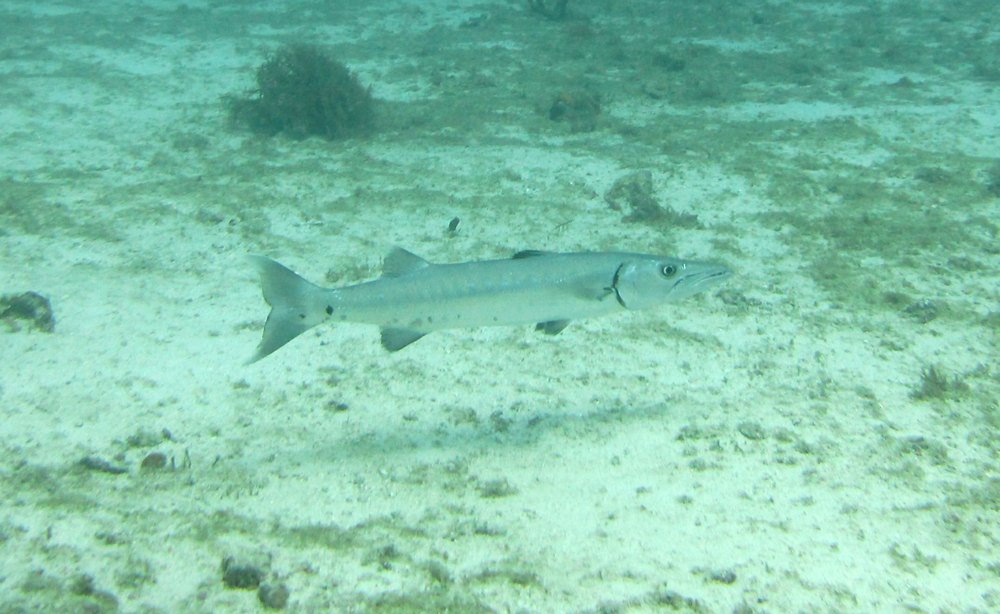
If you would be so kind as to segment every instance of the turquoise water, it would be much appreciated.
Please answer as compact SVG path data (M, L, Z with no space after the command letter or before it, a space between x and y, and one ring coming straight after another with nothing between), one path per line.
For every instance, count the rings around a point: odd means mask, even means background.
M274 606L297 612L994 611L1000 608L1000 379L996 366L1000 312L1000 26L991 2L607 2L433 1L297 2L4 2L0 18L0 611L250 612ZM329 287L374 279L393 245L440 263L500 258L524 249L632 251L727 263L735 275L706 294L657 309L576 322L555 337L519 327L438 331L397 353L383 351L375 327L351 324L319 327L249 367L267 310L246 254L264 254ZM310 136L295 122L269 131L232 113L234 99L261 99L258 69L288 45L312 45L346 68L372 99L372 116L358 129Z

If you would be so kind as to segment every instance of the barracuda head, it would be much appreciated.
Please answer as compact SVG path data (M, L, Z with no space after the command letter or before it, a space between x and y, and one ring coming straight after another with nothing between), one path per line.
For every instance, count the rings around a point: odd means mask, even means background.
M679 300L704 290L723 280L731 274L730 270L722 265L663 257L636 256L623 261L615 274L612 286L620 303L629 310L649 308L660 304Z

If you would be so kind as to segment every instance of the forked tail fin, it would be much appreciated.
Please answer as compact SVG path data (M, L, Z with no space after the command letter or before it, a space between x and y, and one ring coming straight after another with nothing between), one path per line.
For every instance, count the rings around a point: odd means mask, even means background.
M247 364L255 362L275 351L302 333L323 321L325 315L321 307L323 289L306 280L279 263L266 257L253 255L248 257L258 270L264 299L272 307L264 326L262 338L253 356L248 360Z

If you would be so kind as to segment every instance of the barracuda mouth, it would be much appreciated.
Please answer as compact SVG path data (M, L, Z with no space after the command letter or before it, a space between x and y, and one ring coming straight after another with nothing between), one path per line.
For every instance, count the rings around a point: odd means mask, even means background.
M709 282L720 281L732 275L732 271L725 267L719 266L717 270L704 273L703 281Z
M721 281L727 278L732 274L731 270L726 267L719 265L709 270L691 273L678 279L672 286L672 290L693 291L704 286L711 285Z

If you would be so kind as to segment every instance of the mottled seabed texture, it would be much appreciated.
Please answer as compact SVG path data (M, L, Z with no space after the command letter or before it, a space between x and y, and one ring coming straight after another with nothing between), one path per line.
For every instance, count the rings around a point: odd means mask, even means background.
M74 2L6 0L0 14L0 612L439 612L995 612L1000 610L1000 18L992 1L480 1ZM634 251L724 262L735 274L718 288L663 308L576 322L556 337L526 327L439 331L397 353L384 351L374 327L350 324L315 328L266 359L248 366L267 311L246 254L264 254L329 287L376 278L385 252L398 244L436 263L499 258L524 249ZM253 90L257 68L286 45L314 45L341 61L371 95L375 110L364 130L309 138L291 127L266 135L233 120L232 100Z

